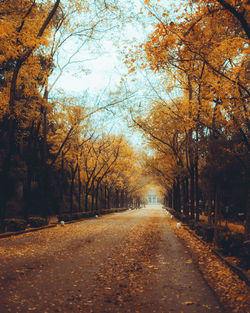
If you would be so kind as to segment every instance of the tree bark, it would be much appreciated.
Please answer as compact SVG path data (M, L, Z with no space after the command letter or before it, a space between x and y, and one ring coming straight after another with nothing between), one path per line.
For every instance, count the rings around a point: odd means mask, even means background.
M85 192L84 203L84 209L86 213L88 210L88 196L89 194L87 188L85 188Z
M110 197L111 199L111 190L112 189L108 188L108 194L107 199L108 201L107 205L109 210L111 207L111 202L110 204L111 200Z
M198 163L198 158L197 156L195 163L195 168L194 166L195 174L195 194L196 198L195 196L196 202L196 218L195 218L198 223L199 219L200 212L199 203L200 198L199 191L199 180Z
M190 208L191 218L194 219L194 166L195 165L191 164L190 169Z
M98 203L99 191L99 187L97 184L95 191L95 210L98 210Z
M185 178L185 215L188 216L189 216L189 181L187 175Z
M74 183L76 172L78 168L78 162L75 167L75 169L72 164L71 169L71 179L70 194L70 214L72 217L73 211L73 203L74 187Z
M215 204L214 221L214 236L213 240L214 244L216 244L218 239L218 228L219 212L219 199L217 183L215 181L214 183L215 200Z
M233 15L240 23L248 38L249 40L250 38L250 29L249 25L242 12L238 12L232 5L224 0L217 0L226 10L233 14Z
M78 166L78 211L81 212L81 178L80 173L81 175L80 170L80 166Z

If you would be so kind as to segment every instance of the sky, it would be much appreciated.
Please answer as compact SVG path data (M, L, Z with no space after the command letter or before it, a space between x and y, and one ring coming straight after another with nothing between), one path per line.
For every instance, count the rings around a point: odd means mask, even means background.
M126 74L128 70L124 63L124 55L122 49L125 41L141 42L145 40L149 31L139 24L126 24L123 28L122 34L120 34L121 41L119 43L119 35L116 34L108 31L104 38L97 42L94 41L87 44L75 55L72 61L79 63L72 64L67 66L55 85L56 88L61 88L70 93L74 93L83 94L87 89L92 93L97 93L107 88L113 90L119 85L122 77ZM79 42L74 42L74 39L67 41L60 53L59 62L61 67L66 63L70 55L74 53L79 45ZM57 70L51 78L51 83L53 83L55 78L57 75ZM116 35L115 41L112 37L113 34Z
M125 44L129 47L131 44L145 41L148 35L152 30L150 17L147 23L136 22L132 20L121 27L107 32L101 40L91 42L83 46L81 50L72 59L73 63L67 66L62 73L62 75L57 80L58 71L55 71L50 79L51 85L56 81L53 90L62 90L66 94L78 97L88 94L88 99L94 99L100 96L106 100L110 93L115 93L121 86L121 80L128 70L124 63L124 52L123 47ZM142 135L127 128L127 124L123 119L124 115L120 110L116 115L112 114L106 119L107 130L116 133L124 133L130 142L136 146L143 145ZM148 84L143 76L139 73L126 77L126 83L132 91L135 91L135 98L131 101L145 101L145 96L148 90L144 87ZM80 43L72 39L66 42L60 51L58 61L61 67L66 64L69 58L77 49ZM138 12L140 5L140 1L138 0L136 9Z
M82 94L87 90L92 94L100 92L109 86L113 89L115 85L119 83L121 76L118 69L120 64L120 58L117 49L113 45L111 41L106 40L102 43L103 47L103 52L101 55L95 54L88 50L82 51L78 54L75 58L79 63L69 67L66 70L57 82L55 86L56 88L60 88L69 93Z

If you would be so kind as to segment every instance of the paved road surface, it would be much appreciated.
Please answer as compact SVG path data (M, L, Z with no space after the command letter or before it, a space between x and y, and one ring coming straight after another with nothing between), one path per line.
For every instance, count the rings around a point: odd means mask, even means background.
M144 209L118 213L76 223L9 238L0 239L0 312L26 313L31 312L47 313L58 312L92 312L96 313L113 312L125 313L129 312L142 313L203 313L207 312L216 313L223 312L216 298L202 277L199 271L192 261L190 254L171 230L168 218L160 206L149 206Z

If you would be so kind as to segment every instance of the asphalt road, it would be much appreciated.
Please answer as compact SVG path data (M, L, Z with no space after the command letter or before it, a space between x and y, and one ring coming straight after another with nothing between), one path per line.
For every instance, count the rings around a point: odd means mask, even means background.
M0 312L26 313L31 312L47 313L58 312L89 312L102 313L106 312L165 313L203 313L207 312L216 313L223 312L213 292L207 285L193 261L189 252L182 244L172 231L169 223L169 219L160 206L148 206L147 208L108 215L67 225L25 234L0 240Z

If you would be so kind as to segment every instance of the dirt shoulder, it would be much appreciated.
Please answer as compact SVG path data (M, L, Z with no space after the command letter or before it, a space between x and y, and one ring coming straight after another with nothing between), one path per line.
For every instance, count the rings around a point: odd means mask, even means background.
M221 259L216 256L208 245L198 239L187 230L182 227L177 228L177 220L168 218L168 222L172 229L182 241L187 248L191 251L193 259L195 260L206 280L213 289L219 298L224 307L230 311L244 313L250 312L250 289L245 282L240 279Z

